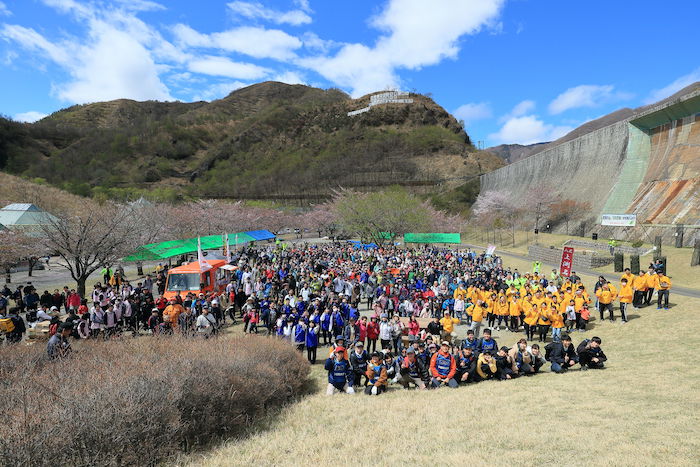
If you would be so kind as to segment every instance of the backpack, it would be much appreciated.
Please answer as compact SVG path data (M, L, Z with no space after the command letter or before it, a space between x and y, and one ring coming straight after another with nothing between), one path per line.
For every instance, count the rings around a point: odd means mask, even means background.
M4 319L0 319L0 332L3 332L7 334L12 333L15 329L15 325L11 318L2 318Z
M584 351L586 347L590 341L589 339L584 339L578 346L576 349L576 353L579 354L583 351Z

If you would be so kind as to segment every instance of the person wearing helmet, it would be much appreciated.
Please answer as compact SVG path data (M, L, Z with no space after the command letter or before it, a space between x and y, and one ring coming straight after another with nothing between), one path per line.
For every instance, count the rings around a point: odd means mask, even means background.
M332 395L337 391L349 394L354 394L353 386L347 382L352 376L351 368L349 362L345 357L346 349L341 346L336 346L332 356L327 359L324 366L325 370L328 371L328 378L327 395Z

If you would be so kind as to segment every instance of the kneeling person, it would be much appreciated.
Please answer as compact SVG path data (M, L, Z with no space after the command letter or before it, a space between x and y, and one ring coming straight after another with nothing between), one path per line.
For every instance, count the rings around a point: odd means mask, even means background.
M456 363L454 358L450 352L450 345L448 341L443 341L440 350L432 356L430 366L430 371L432 375L431 386L437 388L444 384L452 388L457 388L458 384L454 377L456 370Z
M327 395L333 395L336 390L350 394L355 393L352 385L348 384L348 380L353 377L349 362L345 358L345 347L337 346L334 350L334 356L327 359L324 366L325 370L328 371L328 378Z
M401 365L401 383L405 389L408 389L410 384L412 383L421 390L427 389L425 382L429 380L429 374L427 369L422 360L416 357L415 350L411 347L407 348L406 356Z
M577 349L580 364L582 370L587 370L588 368L595 369L604 369L604 362L608 359L600 346L603 341L598 337L593 337L589 340L585 338L579 345Z
M382 354L379 352L374 352L367 367L366 374L369 383L365 389L365 394L370 395L378 395L386 391L387 385L387 371L382 361Z

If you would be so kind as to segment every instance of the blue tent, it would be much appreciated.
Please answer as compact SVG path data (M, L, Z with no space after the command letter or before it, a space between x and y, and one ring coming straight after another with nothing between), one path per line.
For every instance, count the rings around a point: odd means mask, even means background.
M245 233L250 236L253 237L256 241L274 239L275 235L269 231L267 230L256 230L252 231L246 231Z

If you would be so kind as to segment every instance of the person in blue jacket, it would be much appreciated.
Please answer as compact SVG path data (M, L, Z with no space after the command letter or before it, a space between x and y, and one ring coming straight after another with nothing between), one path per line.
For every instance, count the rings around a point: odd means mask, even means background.
M467 348L471 348L474 355L478 355L479 351L478 348L479 340L476 339L473 330L468 330L467 333L466 339L462 340L461 347L463 349Z
M303 352L305 347L306 339L306 325L303 321L299 321L294 327L293 332L293 337L294 345L296 346L297 350Z
M333 335L337 335L342 334L344 327L345 321L338 308L334 306L331 318L332 318Z
M308 361L312 364L316 364L316 355L318 344L318 328L313 320L309 322L308 328L306 334L306 341L307 357Z
M332 336L331 331L332 326L331 325L331 320L332 316L329 310L325 309L320 317L321 332L323 339L323 345L327 346L330 345Z
M496 341L491 336L491 330L487 328L483 332L483 337L478 340L477 349L478 353L482 353L486 351L490 351L493 356L498 352L498 347Z
M332 395L337 391L349 394L354 394L354 389L352 385L348 384L348 380L353 377L350 364L344 357L345 351L344 347L339 346L335 348L334 355L326 360L324 367L327 372L328 370L328 378L327 395Z

